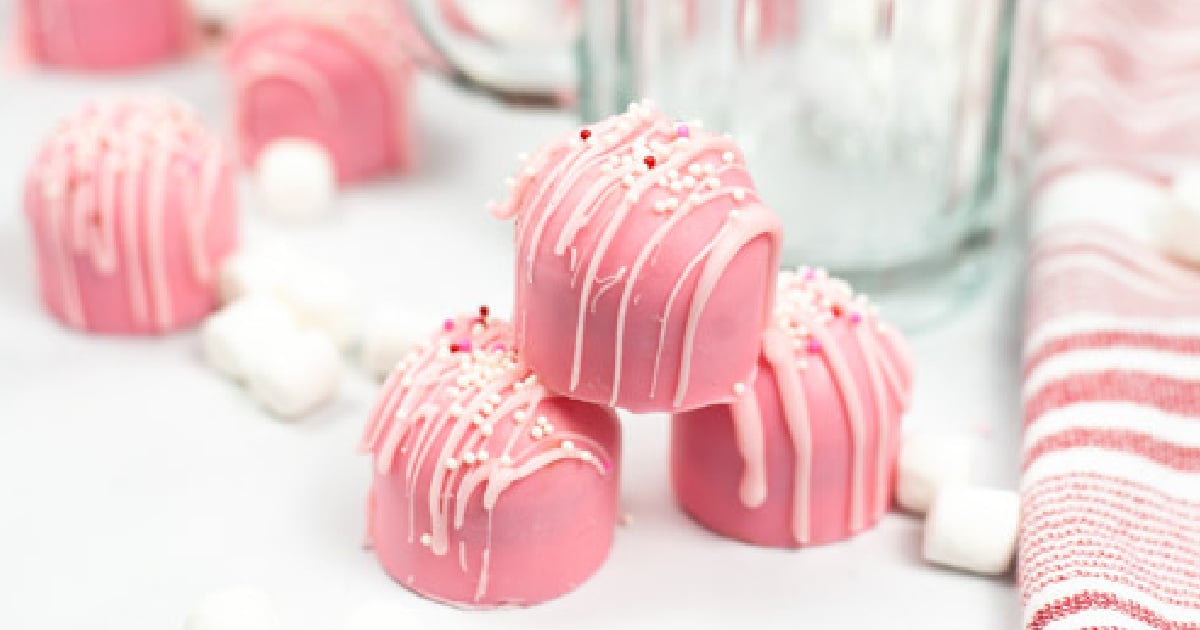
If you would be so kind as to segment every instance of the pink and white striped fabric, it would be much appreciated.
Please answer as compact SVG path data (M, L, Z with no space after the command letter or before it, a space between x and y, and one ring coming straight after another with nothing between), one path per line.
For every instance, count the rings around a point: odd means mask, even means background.
M1151 216L1170 199L1167 190L1171 176L1200 157L1200 2L1185 0L1050 0L1033 4L1044 26L1034 29L1039 61L1028 73L1034 134L1029 163L1034 179L1023 397L1025 403L1019 579L1027 630L1095 628L1200 629L1200 272L1169 260L1155 249Z

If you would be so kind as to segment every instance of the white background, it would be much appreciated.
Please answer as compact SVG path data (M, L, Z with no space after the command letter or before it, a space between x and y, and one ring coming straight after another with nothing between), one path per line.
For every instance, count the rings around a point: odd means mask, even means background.
M598 575L573 594L533 609L468 613L425 602L390 581L360 545L368 463L354 448L376 386L358 371L351 372L336 403L295 425L272 421L236 388L202 366L194 333L142 340L90 337L66 331L41 311L31 253L19 201L22 176L35 147L53 123L92 95L148 86L170 89L193 103L210 122L224 129L225 86L211 58L136 76L98 80L0 68L0 629L178 629L187 610L206 592L242 583L263 586L279 601L289 630L336 630L353 608L380 599L411 608L433 628L725 628L729 627L995 629L1019 627L1019 601L1011 578L985 579L927 567L919 560L920 520L892 514L875 530L843 544L797 552L754 548L710 535L674 507L667 482L666 423L662 417L627 418L623 505L633 521L619 530L610 559ZM281 235L296 241L306 254L354 274L369 304L395 303L436 316L487 303L503 314L511 309L509 226L489 219L482 207L517 163L513 157L574 124L569 115L505 111L479 97L463 95L434 78L418 81L419 167L408 177L347 192L334 217L300 227L278 226L253 212L254 196L246 194L245 241ZM1019 262L1011 255L980 301L947 326L915 338L918 382L910 425L940 426L979 434L981 482L1015 488L1018 460Z

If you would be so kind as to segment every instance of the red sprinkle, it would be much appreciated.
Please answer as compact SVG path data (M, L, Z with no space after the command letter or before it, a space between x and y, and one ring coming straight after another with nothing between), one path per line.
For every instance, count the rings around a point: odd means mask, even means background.
M656 157L649 155L644 158L643 162L646 166L651 169L655 168L656 164Z
M461 348L459 344L457 343L451 343L449 347L450 351L450 352L455 353L460 352Z
M490 315L490 307L486 305L479 306L479 314L480 318L486 320Z
M579 134L580 138L585 141L591 137L592 133L589 129L582 129Z
M840 305L834 304L831 308L832 314L836 317L841 317L843 313L843 309Z

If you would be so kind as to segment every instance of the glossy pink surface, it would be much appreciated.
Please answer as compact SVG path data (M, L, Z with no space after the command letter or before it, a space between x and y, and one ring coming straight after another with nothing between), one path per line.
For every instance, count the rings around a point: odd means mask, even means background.
M179 57L192 46L196 38L190 10L187 0L19 0L18 26L25 57L43 65L94 71L115 71L143 66Z
M363 447L375 456L375 474L368 504L368 537L385 571L399 583L430 599L470 608L532 605L571 591L593 574L608 556L617 517L620 445L619 423L612 410L548 394L511 350L512 328L505 322L490 317L485 329L472 332L476 317L455 318L430 344L407 357L385 384L364 436Z
M26 180L25 209L33 234L42 297L48 310L67 325L91 332L119 334L157 334L195 324L217 306L213 278L221 260L235 248L237 239L236 203L232 167L224 149L181 104L169 100L141 99L97 102L66 121L43 146Z
M270 1L259 4L236 32L230 44L226 65L233 87L237 138L242 161L252 168L261 150L273 140L284 137L304 137L324 145L334 160L340 182L361 181L407 169L413 161L409 103L413 66L401 47L406 20L388 0L354 0L333 4L319 0Z
M547 146L528 159L515 181L511 198L493 211L502 218L516 216L516 326L519 346L525 359L549 389L577 399L641 412L683 410L732 400L734 384L752 379L760 336L768 312L781 234L776 217L759 202L737 146L729 139L678 122L635 104L630 113L592 125Z
M739 451L739 431L732 405L720 405L676 415L672 419L671 462L673 486L680 506L701 524L722 535L765 546L792 548L840 541L873 526L889 507L894 478L893 472L900 434L900 420L912 385L907 351L897 333L878 329L873 316L852 301L836 301L842 314L817 325L824 329L819 341L790 334L777 338L788 342L785 354L791 375L782 374L763 353L756 381L745 395L754 397L760 414L761 454L747 457ZM742 496L745 482L755 466L762 467L764 496L758 505L748 505ZM861 430L856 439L850 414L852 404L860 410ZM801 389L790 399L781 388L782 376ZM861 492L855 497L853 476L856 466L861 476ZM842 362L849 378L839 379L833 361ZM881 370L894 367L892 382ZM801 404L802 410L788 409L789 404ZM857 518L852 513L854 504L860 508ZM862 447L856 461L855 445Z

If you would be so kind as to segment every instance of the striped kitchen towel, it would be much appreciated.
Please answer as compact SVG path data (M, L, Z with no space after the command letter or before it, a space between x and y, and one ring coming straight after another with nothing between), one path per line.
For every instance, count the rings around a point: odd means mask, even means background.
M1031 255L1024 389L1025 415L1022 487L1023 512L1019 572L1027 628L1200 628L1200 275L1166 260L1150 247L1109 224L1065 222L1037 235ZM1051 186L1073 185L1069 177ZM1054 212L1053 203L1038 210Z
M1193 0L1047 0L1025 3L1024 30L1017 38L1029 65L1016 75L1028 83L1025 98L1017 98L1030 128L1026 166L1033 182L1023 396L1025 408L1021 491L1023 508L1018 569L1026 629L1143 628L1200 630L1200 271L1167 259L1157 249L1156 219L1173 200L1168 191L1173 175L1200 162L1200 2Z

